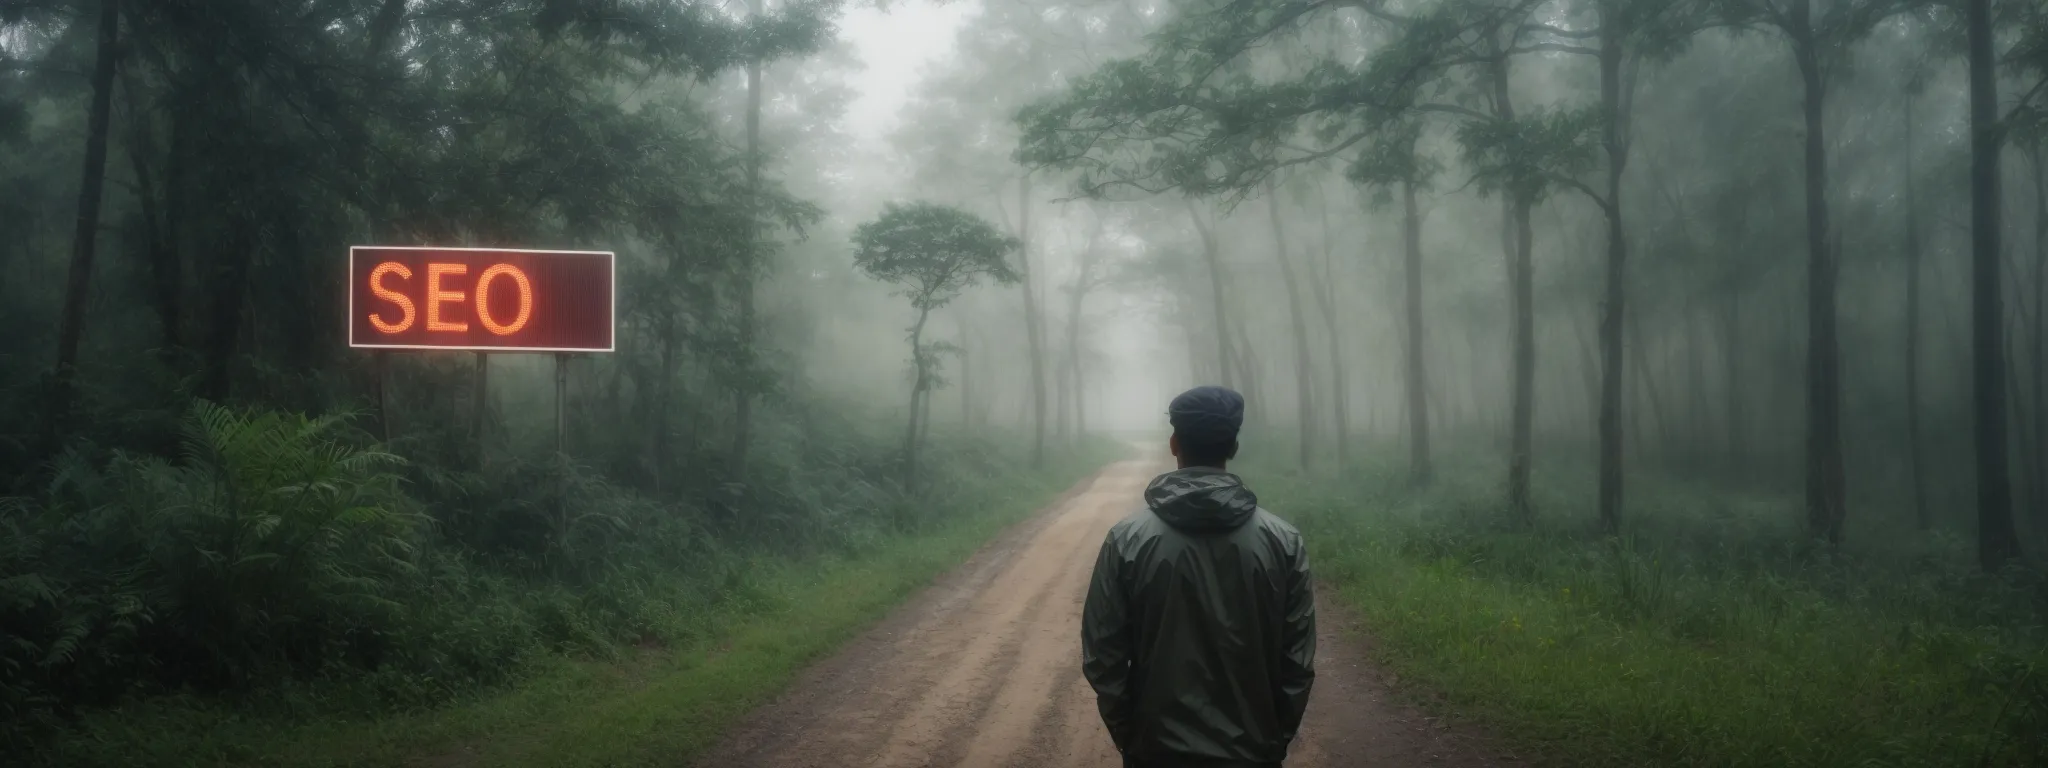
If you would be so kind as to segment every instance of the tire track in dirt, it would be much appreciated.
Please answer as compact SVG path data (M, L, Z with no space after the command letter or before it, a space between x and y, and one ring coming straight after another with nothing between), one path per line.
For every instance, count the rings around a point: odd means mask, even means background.
M775 701L747 715L722 743L696 763L707 768L1117 768L1122 765L1097 715L1094 695L1079 672L1078 634L1082 602L1098 545L1110 525L1137 508L1143 486L1165 466L1149 460L1113 463L1028 521L1011 529L839 652L807 670ZM1295 743L1288 768L1350 768L1354 766L1512 766L1474 732L1444 724L1392 699L1386 678L1368 661L1356 620L1319 598L1318 675L1302 732Z

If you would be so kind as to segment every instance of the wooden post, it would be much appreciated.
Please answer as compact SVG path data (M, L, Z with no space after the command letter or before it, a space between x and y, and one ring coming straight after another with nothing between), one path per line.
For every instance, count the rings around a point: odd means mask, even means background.
M392 435L391 420L386 391L388 386L388 364L389 354L387 350L377 350L373 355L373 367L375 398L379 427L383 442L389 443Z
M472 438L475 443L477 469L481 469L486 462L487 454L486 432L488 413L488 384L489 360L487 352L479 351L475 354L474 396L472 420Z
M566 397L568 353L556 353L555 359L555 449L557 454L565 454L564 444L565 426L565 401Z

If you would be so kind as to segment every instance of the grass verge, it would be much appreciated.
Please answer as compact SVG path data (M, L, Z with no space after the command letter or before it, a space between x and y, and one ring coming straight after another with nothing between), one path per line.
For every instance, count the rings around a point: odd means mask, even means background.
M1015 524L1113 456L1111 449L1099 447L1058 457L1047 470L983 478L941 502L957 512L851 555L755 559L751 575L703 621L715 630L673 648L643 647L612 661L553 657L541 660L515 684L433 709L363 718L291 716L263 703L164 697L88 715L70 732L36 757L44 765L375 766L607 766L682 765L713 742L737 718L774 695L804 666L845 642L938 575L957 565L1004 527ZM266 693L268 699L289 702L323 694L317 685L306 691Z
M1978 575L1954 542L1886 547L1892 555L1830 553L1802 545L1786 524L1799 518L1795 499L1747 499L1643 478L1634 483L1628 536L1593 536L1583 483L1539 495L1543 519L1531 529L1503 525L1495 467L1456 461L1431 488L1412 491L1397 471L1356 473L1342 479L1249 469L1263 500L1305 531L1320 578L1368 621L1382 660L1438 708L1482 721L1545 763L1578 766L1913 766L2048 765L2048 632L2048 591L2037 574Z

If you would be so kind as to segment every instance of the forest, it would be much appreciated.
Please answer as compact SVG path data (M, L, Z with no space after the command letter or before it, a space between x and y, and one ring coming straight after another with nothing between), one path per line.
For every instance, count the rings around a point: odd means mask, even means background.
M573 763L618 764L701 750L748 705L1135 442L1163 443L1165 400L1195 383L1237 388L1249 403L1239 472L1308 537L1322 584L1363 617L1377 660L1432 708L1483 724L1533 761L1564 765L2048 765L2048 6L2034 0L385 0L0 0L0 327L0 514L0 747L44 764L388 764L559 718L659 668L670 682L652 742L585 733ZM356 245L579 249L616 253L616 350L576 355L358 350L347 339L347 252Z

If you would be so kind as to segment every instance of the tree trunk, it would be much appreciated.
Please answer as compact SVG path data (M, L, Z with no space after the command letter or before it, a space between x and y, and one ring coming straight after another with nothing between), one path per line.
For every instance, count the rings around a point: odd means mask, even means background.
M913 330L911 341L914 371L914 381L911 395L908 424L905 442L905 475L904 484L906 489L914 490L916 485L918 450L918 440L921 434L920 425L927 382L927 367L923 359L924 353L921 343L921 335L929 313L929 309L922 309Z
M1099 216L1097 223L1081 256L1078 275L1070 289L1065 390L1061 400L1063 417L1062 433L1078 440L1085 431L1085 398L1082 365L1082 319L1086 296L1092 285L1100 241L1104 225ZM1068 413L1071 417L1071 423L1064 421ZM1067 410L1071 398L1071 413Z
M1920 422L1919 351L1921 297L1920 274L1922 257L1914 173L1913 114L1912 94L1908 92L1903 113L1904 119L1904 164L1905 168L1904 199L1906 273L1905 277L1906 319L1904 332L1907 439L1909 458L1909 477L1915 522L1919 531L1930 531L1932 523L1925 495L1924 468Z
M929 437L933 422L932 413L934 399L929 382L920 402L920 416L918 438L919 446L929 442Z
M974 373L971 365L970 348L966 323L957 312L954 316L959 343L960 369L960 395L962 426L972 430L976 425L974 415Z
M1057 442L1065 442L1069 436L1072 387L1071 358L1067 355L1059 353L1054 376L1055 400L1053 433Z
M1744 378L1743 360L1746 352L1741 336L1741 295L1731 288L1726 299L1723 322L1725 398L1726 469L1735 480L1746 480L1747 459L1745 394L1749 391Z
M2048 177L2044 177L2044 165L2041 145L2037 142L2028 153L2035 196L2034 259L2033 272L2035 280L2031 337L2032 395L2031 399L2033 423L2028 469L2023 475L2028 478L2034 517L2040 520L2048 520L2048 378L2048 360L2044 360L2044 353L2048 353Z
M56 450L56 442L67 428L75 379L77 356L89 297L104 182L113 85L117 65L119 0L101 0L86 143L64 305L59 326L52 408L49 414L50 450Z
M2007 451L2006 403L2001 385L2005 369L2000 261L2001 192L1999 178L2000 136L1990 0L1966 0L1971 144L1973 374L1979 556L1981 567L1992 572L2019 556L2019 544L2012 519Z
M1603 112L1603 148L1608 158L1606 199L1607 246L1604 295L1600 321L1601 380L1598 417L1599 447L1598 519L1601 529L1610 534L1619 532L1624 488L1624 468L1622 376L1625 357L1623 323L1626 313L1626 241L1622 208L1622 178L1628 154L1622 131L1621 68L1625 32L1617 15L1603 13L1599 61Z
M1534 400L1535 349L1533 299L1533 235L1531 223L1531 201L1525 198L1514 201L1513 211L1515 251L1511 271L1513 327L1513 382L1509 488L1510 512L1524 523L1534 518L1530 497Z
M1247 416L1257 422L1266 417L1269 404L1263 396L1259 378L1260 368L1259 360L1249 341L1243 318L1233 317L1229 331L1236 336L1236 343L1232 357L1238 367L1236 374L1242 387L1241 392L1247 400Z
M1490 397L1482 398L1480 386L1482 382L1492 383L1498 381L1497 372L1489 371L1482 365L1482 355L1478 348L1477 333L1469 332L1458 335L1464 340L1464 373L1454 378L1464 381L1464 397L1461 402L1454 402L1455 407L1453 420L1467 432L1483 431L1492 433L1493 415L1486 410L1482 402L1498 402ZM1501 443L1498 434L1488 434L1489 441L1498 447Z
M1019 256L1021 283L1023 293L1028 344L1031 361L1034 410L1034 438L1032 460L1034 468L1043 466L1046 422L1046 380L1042 330L1030 266L1030 185L1028 171L1019 177L1020 216L1018 236L1020 240Z
M1312 394L1312 375L1307 322L1293 263L1287 252L1277 200L1277 188L1268 180L1266 192L1277 259L1288 297L1290 317L1294 337L1295 375L1297 386L1297 414L1301 466L1305 468L1312 464L1314 425Z
M1510 298L1512 372L1511 377L1508 494L1509 513L1515 520L1526 523L1534 518L1530 501L1531 445L1533 419L1535 351L1533 303L1533 235L1530 218L1533 200L1511 190L1504 194L1503 246L1507 261ZM1511 123L1516 119L1509 84L1509 58L1497 43L1492 83L1494 117L1505 123Z
M1228 330L1230 326L1224 289L1223 271L1213 232L1203 222L1191 199L1183 202L1200 237L1211 290L1213 318L1216 324L1217 362L1221 377L1220 384L1225 387L1233 387L1232 377L1233 365Z
M750 200L748 238L751 258L759 259L762 253L760 212L761 200L759 129L761 116L762 65L758 59L747 63L746 165L747 183ZM739 306L737 340L742 358L748 361L748 369L755 363L753 351L756 324L755 287L752 271L758 264L742 266L737 291ZM752 394L748 389L752 384L744 382L735 394L736 404L731 466L733 478L744 478L751 439ZM752 13L758 16L760 12L758 1L753 4Z
M1067 365L1068 381L1072 399L1072 437L1078 439L1085 430L1085 399L1082 389L1084 378L1082 373L1081 328L1082 311L1085 298L1083 286L1077 285L1070 308L1068 331L1068 361Z
M1411 179L1403 182L1403 252L1405 331L1405 381L1411 482L1417 486L1427 484L1433 475L1429 441L1429 420L1427 403L1428 381L1426 370L1420 218L1417 208L1415 184Z
M1332 387L1330 397L1333 406L1335 447L1337 466L1340 470L1349 466L1348 433L1350 425L1344 363L1334 291L1336 277L1332 254L1333 242L1328 213L1328 199L1320 182L1317 188L1322 231L1321 246L1323 259L1320 277L1311 287L1325 324Z
M1085 377L1082 365L1081 355L1076 351L1070 367L1072 372L1074 391L1074 435L1076 439L1084 438L1087 432L1086 421L1086 404Z
M1840 431L1840 392L1836 300L1836 257L1830 245L1831 235L1826 190L1827 181L1823 113L1825 94L1820 47L1810 23L1811 0L1800 0L1792 5L1794 56L1802 79L1804 94L1803 113L1805 128L1805 193L1808 258L1808 365L1806 473L1808 528L1811 535L1832 545L1840 543L1845 515L1845 482Z
M156 155L149 124L143 117L140 96L132 74L123 77L130 104L131 130L127 149L135 179L137 201L142 219L154 308L159 321L162 352L167 355L182 345L181 323L182 275L174 235L178 215L167 210L183 187L184 141L189 111L182 110L172 121L172 132L165 179L160 187L148 159Z

